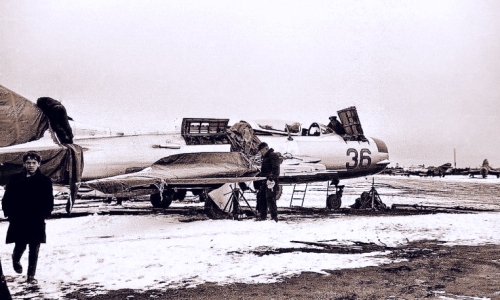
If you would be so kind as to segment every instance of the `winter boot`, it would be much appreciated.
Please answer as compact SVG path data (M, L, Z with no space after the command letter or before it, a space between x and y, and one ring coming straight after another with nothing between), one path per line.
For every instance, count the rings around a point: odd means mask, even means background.
M12 257L13 269L14 269L16 273L21 274L23 272L23 268L19 260L20 260L20 255L19 257L15 254L13 254Z
M36 284L39 282L33 277L35 276L28 276L27 279L26 283L27 282L29 284Z

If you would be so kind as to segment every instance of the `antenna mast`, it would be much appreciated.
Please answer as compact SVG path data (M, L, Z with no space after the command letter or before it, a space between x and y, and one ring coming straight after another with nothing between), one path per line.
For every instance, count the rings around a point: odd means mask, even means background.
M454 167L456 170L456 150L454 147Z

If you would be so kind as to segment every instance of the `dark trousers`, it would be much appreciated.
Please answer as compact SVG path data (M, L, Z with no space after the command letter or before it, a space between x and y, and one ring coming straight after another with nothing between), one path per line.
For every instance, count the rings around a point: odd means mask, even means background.
M264 220L267 219L267 215L268 209L273 219L277 218L278 213L277 215L276 195L277 183L272 190L268 189L265 180L260 186L259 190L257 194L257 210L259 213L260 218Z
M40 245L40 243L29 243L28 269L27 274L29 276L35 276L37 264ZM16 242L15 245L13 253L13 260L17 262L19 262L28 244L28 243L18 242Z

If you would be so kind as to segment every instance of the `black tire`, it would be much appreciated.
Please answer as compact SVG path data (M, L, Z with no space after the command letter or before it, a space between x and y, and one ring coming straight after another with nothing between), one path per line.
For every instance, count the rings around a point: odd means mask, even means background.
M150 197L150 201L153 207L156 208L160 208L161 206L161 198L159 193L155 193L157 194L151 194Z
M168 208L171 204L173 199L172 196L169 196L164 194L163 197L162 207L164 208Z
M183 189L185 190L179 190L173 194L173 198L171 199L176 200L184 200L187 192L187 190Z
M166 193L163 194L163 201L161 198L160 193L155 193L157 194L151 194L150 197L150 201L151 203L154 208L167 208L171 205L172 201L172 195L169 195Z
M341 198L336 195L337 194L332 194L327 197L327 208L330 209L339 209L341 206Z
M191 193L195 196L199 196L203 193L203 189L194 189L190 191L192 192ZM200 196L200 201L205 201L201 199L201 198Z

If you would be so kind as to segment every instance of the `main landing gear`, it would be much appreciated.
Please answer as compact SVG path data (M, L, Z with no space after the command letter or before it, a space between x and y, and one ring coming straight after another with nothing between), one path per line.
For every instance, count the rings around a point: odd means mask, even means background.
M345 186L343 185L335 185L335 189L336 193L327 196L326 205L327 208L329 209L333 209L335 210L340 208L342 203L341 198L342 198L343 190Z
M156 208L168 208L171 204L173 200L182 200L185 198L187 190L180 190L176 191L173 189L164 190L162 194L158 193L152 194L150 196L150 201L153 207Z

